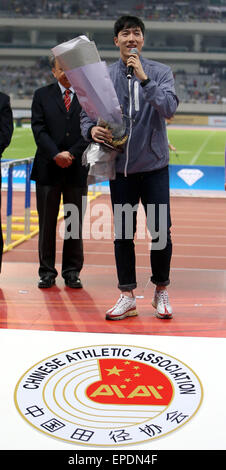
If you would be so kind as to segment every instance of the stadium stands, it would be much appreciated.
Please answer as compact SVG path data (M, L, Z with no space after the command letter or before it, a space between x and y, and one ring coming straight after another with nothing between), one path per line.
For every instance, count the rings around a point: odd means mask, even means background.
M225 82L225 73L221 70L211 73L204 68L204 70L201 69L200 74L189 74L178 72L175 75L175 84L178 96L181 102L193 102L218 104L223 103L226 95Z
M112 28L115 18L123 14L134 14L144 19L146 26L145 44L143 51L144 56L170 65L175 75L176 90L181 103L203 103L220 105L226 102L225 68L226 52L225 26L226 16L226 0L159 0L110 0L44 0L1 0L0 5L0 89L9 94L13 100L28 100L27 107L33 95L35 89L48 83L51 77L51 72L47 63L47 59L50 49L57 44L80 34L87 34L96 43L102 59L109 63L116 60L117 54L113 42Z
M123 2L120 0L115 0L110 2L102 0L67 0L67 2L60 0L34 0L31 2L28 0L1 0L0 13L6 16L21 16L38 17L61 18L65 19L74 17L87 18L114 18L122 14L127 13L138 14L145 19L157 21L226 21L226 2L221 0L193 0L189 1L163 0L159 1L155 0L150 1L148 0L127 0Z
M220 68L211 73L208 67L202 67L199 73L191 74L181 70L175 73L175 83L178 96L181 102L202 102L219 104L226 95L225 82L226 72L226 68L222 69ZM30 99L33 97L34 90L49 83L52 79L52 74L46 60L41 61L39 59L34 66L30 67L2 66L0 68L0 89L4 92L10 92L11 98Z
M45 85L50 82L51 76L51 72L46 60L38 60L32 67L3 65L0 68L0 89L2 92L9 93L12 98L27 99L31 99L33 95L35 89Z

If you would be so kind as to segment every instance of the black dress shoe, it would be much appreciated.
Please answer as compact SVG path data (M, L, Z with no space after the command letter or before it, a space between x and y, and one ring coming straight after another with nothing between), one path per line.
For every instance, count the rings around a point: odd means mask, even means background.
M80 279L76 274L72 273L69 273L65 278L65 285L71 288L82 288L83 286Z
M41 288L49 288L55 285L55 278L51 276L46 275L46 276L41 277L38 283L38 287Z

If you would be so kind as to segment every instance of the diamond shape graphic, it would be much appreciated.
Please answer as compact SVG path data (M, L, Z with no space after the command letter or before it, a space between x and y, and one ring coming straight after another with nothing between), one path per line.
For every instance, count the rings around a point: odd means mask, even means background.
M204 176L204 174L201 170L197 169L182 169L176 173L188 186L191 186Z

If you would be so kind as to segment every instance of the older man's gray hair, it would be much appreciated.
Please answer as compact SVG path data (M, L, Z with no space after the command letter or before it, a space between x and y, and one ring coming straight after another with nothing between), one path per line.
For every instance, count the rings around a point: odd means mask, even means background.
M50 53L49 58L49 64L51 68L51 69L55 68L55 65L56 59L53 53Z

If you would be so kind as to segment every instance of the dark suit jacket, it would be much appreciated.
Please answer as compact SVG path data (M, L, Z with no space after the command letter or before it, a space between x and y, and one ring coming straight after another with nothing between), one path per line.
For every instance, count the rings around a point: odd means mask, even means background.
M81 163L81 157L83 152L88 145L81 136L80 125L80 114L81 108L76 95L74 95L69 112L66 111L60 88L57 82L36 90L34 95L32 105L32 129L37 147L31 175L31 179L42 185L55 185L63 181L69 184L74 184L81 187L86 185L87 174L87 170ZM60 168L53 159L56 154L65 150L69 151L75 158L71 166L67 168Z
M0 93L0 159L2 156L2 154L5 149L10 143L13 132L13 120L12 111L10 105L10 101L9 96L1 92Z
M0 93L0 159L2 156L2 154L5 149L10 143L13 132L13 117L10 102L9 96L1 92ZM2 259L3 247L3 240L1 224L1 212L0 214L0 272L1 270ZM0 210L1 208L1 190L0 192ZM0 187L1 185L1 168L0 170Z

